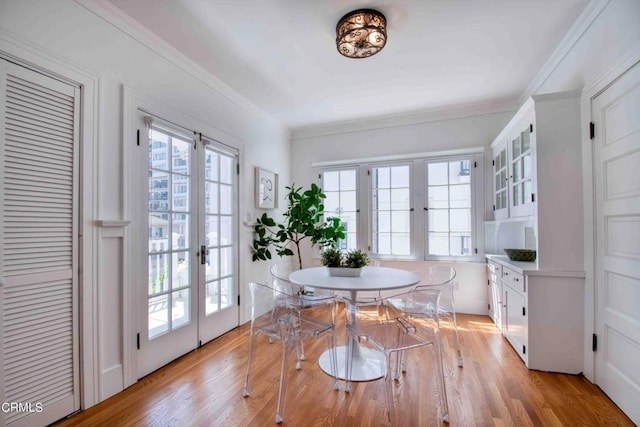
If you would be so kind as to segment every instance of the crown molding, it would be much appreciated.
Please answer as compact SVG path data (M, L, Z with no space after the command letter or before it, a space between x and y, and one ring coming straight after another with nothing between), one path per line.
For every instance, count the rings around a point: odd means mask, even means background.
M519 99L519 104L523 104L527 99L537 92L572 50L606 7L612 0L591 0L567 33L563 38L542 67L521 95Z
M339 134L387 128L419 124L500 113L515 112L518 106L517 99L499 100L460 105L452 107L431 109L407 113L393 114L331 123L323 125L299 127L292 130L292 140L334 135Z
M106 22L170 62L174 65L219 94L232 103L252 114L267 117L274 123L283 128L287 128L266 112L241 95L231 87L185 55L137 21L123 12L107 0L75 0L75 2L84 7Z

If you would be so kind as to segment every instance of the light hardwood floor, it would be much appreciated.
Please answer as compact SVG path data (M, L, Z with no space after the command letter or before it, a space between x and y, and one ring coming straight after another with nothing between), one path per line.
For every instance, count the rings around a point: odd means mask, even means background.
M250 397L242 398L249 328L245 324L149 375L116 396L60 422L58 426L263 426L274 425L277 385L279 377L280 345L260 340L254 367L254 378ZM561 426L633 426L631 422L606 396L600 389L581 376L548 373L528 370L487 316L459 315L459 330L463 348L464 368L457 368L451 331L443 327L446 378L451 426ZM330 377L321 372L315 361L325 347L325 340L308 343L305 348L307 358L299 372L291 366L287 405L282 426L388 426L384 402L384 380L355 383L352 393L345 393L343 381L339 391L332 390ZM433 395L435 384L428 371L426 379L419 380L422 369L429 369L429 358L423 358L416 352L409 357L409 369L398 388L401 399L398 412L405 414L399 424L408 426L439 425L437 414L438 407ZM344 342L344 324L337 327Z

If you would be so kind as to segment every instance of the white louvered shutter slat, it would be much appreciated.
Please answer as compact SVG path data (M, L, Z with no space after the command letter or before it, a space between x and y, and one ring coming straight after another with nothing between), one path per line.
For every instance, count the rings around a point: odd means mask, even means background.
M0 60L2 84L0 88L2 120L0 131L5 143L0 150L2 187L0 241L1 254L0 267L6 284L2 291L2 396L4 402L39 403L44 407L43 413L11 412L0 414L7 425L29 425L31 421L48 424L79 408L76 308L77 282L77 250L75 242L77 223L77 171L79 90L74 86Z

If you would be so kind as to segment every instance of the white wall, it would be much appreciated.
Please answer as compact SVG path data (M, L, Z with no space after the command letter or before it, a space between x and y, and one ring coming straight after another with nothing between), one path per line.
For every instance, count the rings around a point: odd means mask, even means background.
M92 169L97 183L96 213L89 223L102 219L111 220L126 219L126 190L123 186L123 145L134 140L123 141L122 131L123 107L123 85L143 94L219 131L221 141L241 149L240 209L242 218L258 216L253 201L253 166L260 166L278 172L285 183L290 180L289 161L289 132L265 114L223 87L219 90L215 80L186 65L175 52L168 59L155 52L161 49L144 45L73 0L24 0L0 2L0 40L41 54L42 64L61 63L70 68L85 70L99 78L98 112L98 131L96 141L83 141L93 145L97 153L97 165L84 165ZM123 389L123 271L131 261L140 262L139 257L123 259L123 243L120 239L102 238L100 231L84 229L84 233L94 233L98 236L96 246L96 282L83 285L95 288L97 312L92 313L96 322L98 358L97 402ZM268 266L247 262L250 233L241 228L240 254L240 283L265 279ZM127 235L135 234L137 225L133 222L127 229ZM241 321L247 319L247 312L242 312ZM19 49L12 55L20 57Z

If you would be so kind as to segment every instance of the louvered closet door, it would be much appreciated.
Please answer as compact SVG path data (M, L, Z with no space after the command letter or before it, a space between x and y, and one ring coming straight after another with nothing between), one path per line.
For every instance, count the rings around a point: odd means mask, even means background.
M77 170L79 111L79 89L70 85L4 61L0 60L0 135L2 142L0 149L2 192L0 199L0 268L4 285L0 292L2 337L1 341L2 375L0 382L3 406L0 415L0 424L37 426L48 424L79 409L77 306L77 203Z

